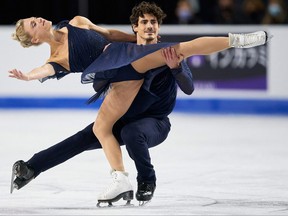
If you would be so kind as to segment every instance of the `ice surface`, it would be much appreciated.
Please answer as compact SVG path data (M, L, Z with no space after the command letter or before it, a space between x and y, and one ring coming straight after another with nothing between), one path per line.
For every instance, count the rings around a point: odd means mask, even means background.
M106 208L100 209L96 207L97 197L101 190L110 182L109 167L102 150L85 152L62 164L41 174L34 180L19 191L15 190L13 194L9 193L10 187L11 169L14 162L20 159L27 160L35 153L52 145L73 134L87 125L95 119L97 113L92 110L87 111L75 110L1 110L0 115L1 138L0 165L0 215L288 215L288 116L221 115L198 115L174 113L171 115L172 129L170 134L165 142L151 150L152 161L157 173L157 188L152 202L143 207L117 208ZM133 162L128 156L125 148L122 148L126 167L130 174L130 179L136 189L136 172ZM135 198L132 203L137 206Z

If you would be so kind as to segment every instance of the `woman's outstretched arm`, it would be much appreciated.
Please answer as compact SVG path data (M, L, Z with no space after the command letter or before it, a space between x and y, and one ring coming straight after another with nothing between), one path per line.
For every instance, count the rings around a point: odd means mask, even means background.
M50 76L53 76L55 73L55 71L51 64L46 64L42 66L34 69L32 71L25 73L17 69L13 69L8 71L9 75L9 77L14 78L25 81L28 81L40 79Z

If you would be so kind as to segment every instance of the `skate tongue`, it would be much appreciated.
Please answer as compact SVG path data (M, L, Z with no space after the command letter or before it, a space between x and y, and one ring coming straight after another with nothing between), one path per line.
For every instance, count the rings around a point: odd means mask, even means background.
M113 176L121 173L122 174L128 177L129 175L129 173L124 171L118 171L114 169L111 169L110 171L110 175Z

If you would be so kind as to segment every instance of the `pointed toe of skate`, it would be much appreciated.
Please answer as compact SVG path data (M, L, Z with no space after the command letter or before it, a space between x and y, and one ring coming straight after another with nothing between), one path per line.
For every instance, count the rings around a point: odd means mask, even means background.
M275 35L269 34L265 31L266 35L266 43L270 41L274 36Z

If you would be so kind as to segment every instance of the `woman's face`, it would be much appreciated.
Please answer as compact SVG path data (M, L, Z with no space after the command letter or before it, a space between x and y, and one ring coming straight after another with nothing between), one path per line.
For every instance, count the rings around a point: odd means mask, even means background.
M32 18L28 18L24 19L23 23L24 31L30 35L32 39L41 39L41 38L48 30L50 33L50 30L52 26L52 22L39 17L38 18L34 17L30 17Z

